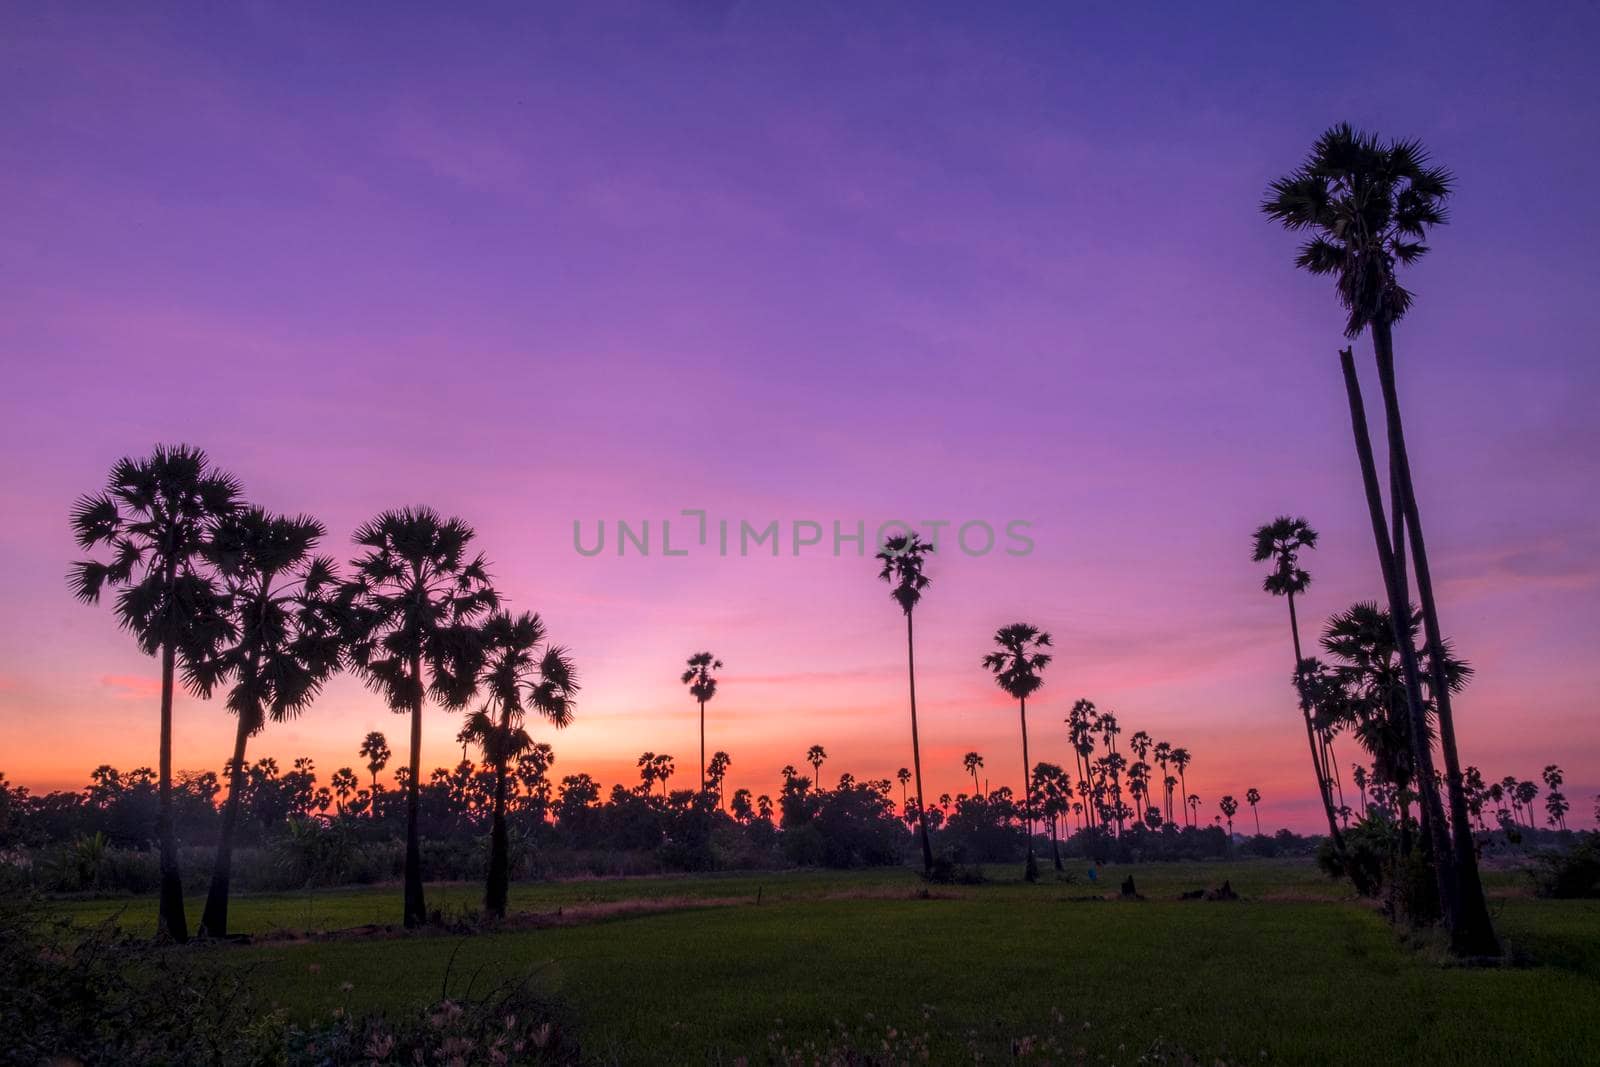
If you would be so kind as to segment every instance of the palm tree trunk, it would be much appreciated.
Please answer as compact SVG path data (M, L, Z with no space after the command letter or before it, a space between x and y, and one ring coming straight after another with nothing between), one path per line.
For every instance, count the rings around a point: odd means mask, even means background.
M1431 746L1427 743L1428 725L1417 660L1406 621L1410 616L1410 606L1403 590L1399 587L1359 383L1350 349L1346 348L1340 354L1356 445L1383 579L1389 600L1394 641L1400 657L1405 683L1416 781L1430 785L1417 791L1424 807L1430 843L1434 853L1434 869L1441 909L1454 937L1459 924L1455 871L1449 861L1449 841L1444 837L1443 814L1436 789L1430 788L1433 776Z
M407 791L407 833L404 869L404 927L411 928L426 924L427 916L421 867L419 825L421 747L422 737L423 684L420 654L412 656L411 676L415 686L411 719L409 767L410 775Z
M213 872L203 913L197 933L202 937L226 937L231 874L231 854L243 789L245 773L245 752L252 725L245 715L239 714L232 760L228 796L224 806Z
M160 853L160 896L158 912L158 937L166 937L178 943L187 942L188 935L181 878L179 870L172 798L172 724L175 666L175 650L169 641L162 647L162 682L159 739L159 785L158 830Z
M1019 705L1024 765L1024 791L1023 795L1027 852L1025 868L1025 879L1030 882L1037 881L1038 873L1033 838L1031 783L1026 716L1026 700L1021 698Z
M1050 830L1053 864L1054 869L1058 872L1064 870L1059 848L1057 817L1051 817L1050 822Z
M505 815L506 769L504 759L497 759L495 789L493 800L491 847L485 902L485 911L494 918L504 919L507 909L509 874L509 847Z
M1393 363L1392 335L1389 323L1378 320L1371 329L1385 405L1391 458L1398 482L1399 496L1395 506L1403 514L1423 617L1442 752L1445 764L1445 783L1450 809L1453 861L1458 893L1459 913L1453 933L1457 951L1469 955L1499 956L1501 950L1488 912L1469 824L1462 769L1459 762L1449 687L1446 682L1444 650L1425 545L1404 436ZM1403 523L1394 523L1398 532Z
M1329 830L1330 839L1344 869L1351 870L1343 836L1337 824L1326 771L1322 764L1316 732L1311 715L1311 708L1302 696L1301 709L1305 724L1313 767ZM1297 613L1293 592L1287 595L1295 660L1295 674L1297 689L1301 663L1304 659L1298 631ZM1364 892L1365 886L1357 885L1358 892Z
M1186 813L1186 825L1193 825L1193 820L1188 801L1188 797L1186 783L1186 774L1185 770L1180 769L1180 789L1182 793L1183 801L1183 806Z
M699 702L700 764L700 793L705 793L705 771L706 767L705 750L705 702L702 698Z
M1257 828L1257 836L1261 836L1261 832L1259 820L1259 813L1256 805L1252 805L1252 810Z
M924 861L925 873L931 874L933 867L933 856L926 821L923 787L920 760L920 747L916 706L913 625L913 614L907 610L908 674L910 701L915 783L918 795L918 814L920 842Z

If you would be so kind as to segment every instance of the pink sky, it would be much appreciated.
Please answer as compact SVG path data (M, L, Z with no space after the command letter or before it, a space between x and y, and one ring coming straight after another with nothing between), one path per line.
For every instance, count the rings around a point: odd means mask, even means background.
M962 789L961 753L980 750L994 786L1021 778L1015 713L979 665L995 628L1022 619L1052 631L1059 655L1030 714L1033 758L1069 761L1061 719L1078 696L1195 753L1188 784L1206 800L1261 788L1263 822L1314 827L1303 731L1291 698L1285 605L1261 594L1248 534L1277 513L1305 514L1324 536L1302 617L1310 627L1378 587L1335 358L1342 319L1329 286L1291 270L1293 243L1255 210L1266 181L1293 167L1321 127L1340 119L1425 141L1460 177L1453 219L1411 281L1420 299L1396 334L1413 450L1446 629L1479 673L1458 709L1463 758L1495 778L1563 765L1576 823L1590 824L1600 768L1591 661L1597 638L1597 306L1589 290L1596 223L1595 11L1577 8L1534 21L1485 8L1351 54L1305 52L1349 14L1306 11L1290 27L1264 9L1150 14L1037 5L969 21L960 8L681 4L506 11L474 22L438 9L217 9L47 8L0 13L0 325L4 607L0 607L0 771L31 788L79 787L95 765L156 762L155 663L67 589L69 507L119 456L170 440L202 445L267 508L319 515L342 559L354 526L383 508L422 502L472 521L513 606L540 611L577 658L585 684L576 725L556 738L557 771L632 781L640 750L669 751L692 779L697 719L676 677L689 653L710 647L728 663L709 717L710 744L733 754L730 787L775 792L779 768L819 742L831 753L823 775L885 776L909 762L901 618L867 558L581 556L572 550L572 523L669 518L690 507L735 520L1027 519L1037 547L1030 557L940 555L918 623L924 758L931 793ZM405 727L352 678L340 678L305 717L259 737L254 754L313 755L322 774L355 762L363 733ZM222 704L181 699L177 715L177 765L218 768L232 733ZM424 764L454 762L455 715L430 712Z

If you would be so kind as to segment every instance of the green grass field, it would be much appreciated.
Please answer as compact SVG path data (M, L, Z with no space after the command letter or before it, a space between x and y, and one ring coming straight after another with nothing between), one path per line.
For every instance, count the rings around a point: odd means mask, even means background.
M562 914L560 925L487 934L283 941L201 949L244 967L291 1014L308 1019L338 1007L396 1009L526 974L570 1006L587 1053L600 1062L729 1063L742 1053L759 1063L775 1029L791 1044L826 1036L835 1026L930 1033L934 1061L1008 1057L1013 1039L1053 1032L1095 1062L1131 1063L1160 1039L1206 1061L1600 1063L1600 903L1534 900L1514 875L1493 879L1493 908L1516 963L1491 970L1448 966L1429 947L1405 947L1380 917L1301 861L1108 868L1092 886L1079 865L1071 882L1020 883L1015 869L995 869L990 884L931 889L908 871L800 872L545 883L514 887L513 910ZM398 889L379 888L239 898L234 928L250 932L339 929L398 918ZM135 928L154 926L153 900L64 903L81 922L112 916ZM479 886L429 886L430 905L460 912L477 905ZM1180 902L1178 894L1227 877L1244 899L1236 903ZM1110 892L1130 872L1147 900L1137 903L1081 899Z

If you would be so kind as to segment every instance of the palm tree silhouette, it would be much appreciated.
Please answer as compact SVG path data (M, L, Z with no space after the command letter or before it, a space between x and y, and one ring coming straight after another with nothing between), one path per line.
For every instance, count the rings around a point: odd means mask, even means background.
M705 743L705 705L717 692L717 679L711 672L723 669L723 663L710 652L699 652L688 658L686 669L679 680L688 686L690 695L698 701L700 720L700 792L705 792L706 772Z
M172 708L176 670L181 660L187 674L231 634L222 596L200 566L205 541L217 521L238 510L240 486L231 476L212 469L205 452L185 445L157 446L146 459L122 458L112 467L104 492L77 500L71 520L76 541L85 551L104 544L113 562L83 561L74 564L70 580L75 596L87 603L96 603L104 586L121 587L115 608L120 625L135 636L144 654L161 656L158 792L161 883L157 934L183 943L188 935L173 816L172 789Z
M1232 848L1233 836L1233 818L1238 809L1238 803L1232 795L1224 795L1219 802L1219 808L1227 823L1230 852Z
M902 787L902 806L909 809L908 785L912 777L911 771L907 768L903 767L896 772L896 778Z
M234 638L214 655L194 665L192 672L202 690L209 694L218 683L229 682L227 706L237 719L234 749L229 764L229 783L207 899L198 930L201 936L226 937L233 841L247 779L245 754L248 739L263 728L268 717L277 723L296 717L307 707L342 661L342 620L336 606L337 578L332 560L310 555L326 531L314 518L275 516L253 506L219 520L205 550L223 586Z
M359 780L352 768L348 767L342 767L335 771L331 777L330 781L334 794L337 799L337 810L339 814L343 814L347 798L355 794L359 787Z
M974 782L974 796L981 797L982 793L979 783L978 772L984 765L983 757L974 750L965 754L963 758L963 765L968 774L970 774Z
M358 753L366 762L367 768L371 774L373 791L377 791L377 775L387 764L392 754L383 732L371 731L364 737Z
M1180 791L1187 793L1185 771L1191 760L1191 756L1187 749L1182 747L1175 747L1171 750L1170 757L1173 766L1178 772L1180 787ZM1191 824L1196 824L1191 819Z
M366 551L353 562L354 577L347 585L350 660L365 682L383 697L393 712L411 715L410 753L407 783L407 837L404 870L404 924L409 928L427 922L418 828L423 704L428 694L445 708L462 709L476 692L485 651L478 621L499 604L482 555L466 556L475 534L470 526L458 518L445 519L426 507L384 512L356 530L353 540Z
M1042 686L1041 672L1051 663L1051 655L1040 650L1051 646L1050 635L1029 624L1016 623L997 630L995 636L996 650L985 655L983 665L993 673L999 687L1011 697L1018 700L1023 752L1024 786L1023 790L1027 847L1025 878L1029 881L1037 881L1038 872L1033 843L1032 797L1026 715L1026 699Z
M1385 529L1374 483L1367 485L1377 539L1392 538L1385 581L1391 586L1391 610L1397 621L1410 605L1404 577L1404 552L1396 550L1402 533L1408 540L1431 662L1442 668L1445 654L1407 448L1394 370L1393 325L1409 311L1414 295L1398 282L1397 267L1412 265L1428 252L1428 231L1448 221L1445 206L1455 184L1449 170L1433 164L1419 141L1387 141L1340 124L1323 133L1300 169L1272 183L1261 207L1266 215L1292 231L1309 233L1295 264L1316 275L1333 275L1340 304L1347 311L1346 336L1355 339L1365 329L1370 333L1385 407L1394 515L1392 532ZM1471 955L1499 955L1499 946L1487 908L1471 834L1448 685L1442 675L1433 680L1450 815L1449 847L1440 850L1441 870L1448 860L1450 874L1442 879L1441 891L1456 950Z
M1318 535L1303 518L1280 516L1255 530L1252 560L1257 563L1272 562L1272 569L1263 580L1263 590L1274 596L1282 596L1287 600L1295 661L1295 676L1298 680L1304 656L1299 634L1295 597L1308 588L1312 577L1299 563L1300 553L1317 547ZM1330 785L1331 774L1325 764L1325 750L1319 741L1308 702L1302 693L1300 705L1310 748L1314 772L1334 848L1342 856L1345 850L1342 834L1337 827Z
M1176 780L1169 772L1172 747L1169 742L1159 741L1153 747L1153 755L1157 764L1162 768L1164 793L1163 810L1164 822L1169 823L1173 822L1172 811L1172 786L1176 784Z
M675 760L670 754L658 754L653 757L652 768L653 777L661 783L663 800L668 796L667 782L675 772Z
M1246 801L1250 805L1254 817L1257 830L1257 836L1261 836L1261 831L1259 819L1258 805L1261 799L1261 794L1258 789L1252 787L1246 790Z
M481 637L486 657L478 680L487 700L483 708L469 716L461 733L479 744L493 776L491 842L484 910L495 919L505 917L509 884L509 846L505 815L508 765L534 747L523 721L530 710L560 730L572 722L578 684L569 653L562 647L548 643L545 625L538 614L524 613L514 616L496 609L483 623Z
M826 750L819 744L813 744L808 750L806 756L806 762L813 766L814 772L813 780L816 784L817 791L821 791L820 767L827 758Z
M927 824L920 764L920 744L916 705L914 638L913 622L914 610L931 580L924 572L926 558L935 549L913 532L905 535L887 538L875 558L882 564L878 578L891 584L891 595L900 607L906 620L909 689L913 750L913 765L916 789L919 835L923 856L925 873L932 873L933 857Z

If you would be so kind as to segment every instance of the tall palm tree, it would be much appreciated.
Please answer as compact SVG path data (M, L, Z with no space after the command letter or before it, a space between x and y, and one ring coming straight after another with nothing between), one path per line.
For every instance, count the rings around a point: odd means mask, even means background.
M912 773L908 768L902 767L896 773L896 778L902 787L902 795L903 807L909 808L908 786L912 778Z
M204 451L184 445L155 447L148 458L122 458L111 469L105 491L83 497L75 504L71 520L76 541L85 551L103 545L110 549L110 563L88 560L74 564L70 579L75 595L86 603L96 603L104 586L120 587L115 608L120 625L134 635L143 653L160 656L161 670L158 783L161 887L158 911L158 934L182 943L188 937L172 805L172 711L176 671L181 663L187 673L230 636L222 595L202 566L203 546L215 523L238 509L240 486L233 477L212 468Z
M485 705L468 717L462 732L480 746L493 778L491 841L484 910L495 919L505 917L509 883L509 846L505 815L508 766L533 748L534 743L525 726L526 713L533 712L559 730L572 722L578 683L568 650L548 642L545 625L539 615L525 612L515 616L497 609L482 623L482 641L486 657L478 679L485 696Z
M1053 657L1041 650L1051 646L1050 635L1029 624L1015 623L998 630L995 635L996 649L984 656L983 665L993 673L999 687L1011 697L1018 700L1022 739L1024 775L1023 791L1027 844L1025 878L1029 881L1037 881L1038 871L1033 842L1033 812L1026 716L1026 699L1042 686L1041 674Z
M1180 791L1186 793L1186 769L1193 758L1185 747L1174 747L1171 751L1170 757L1173 767L1177 770L1180 784Z
M1445 653L1403 426L1394 369L1393 326L1408 312L1414 297L1397 279L1397 268L1414 264L1430 250L1426 243L1430 230L1447 222L1446 204L1455 182L1447 168L1433 165L1425 148L1417 141L1383 140L1342 123L1324 132L1299 170L1272 183L1261 210L1290 230L1308 233L1295 264L1317 275L1334 276L1339 302L1347 314L1345 332L1353 340L1365 329L1370 333L1384 401L1389 452L1393 516L1392 532L1375 520L1375 533L1394 539L1402 532L1408 540L1431 662L1442 667ZM1433 678L1451 828L1449 855L1457 913L1449 916L1456 949L1467 954L1499 955L1499 944L1486 905L1469 820L1448 684L1442 676ZM1390 607L1397 620L1410 604L1404 585L1404 554L1391 542L1394 597Z
M821 792L820 767L827 758L826 750L819 744L814 744L807 750L806 760L814 769L813 781L818 791Z
M700 792L705 792L706 770L705 743L705 705L717 692L717 679L711 672L723 669L723 663L710 652L699 652L688 658L686 668L679 681L688 686L690 694L698 702L700 721Z
M349 659L370 687L385 699L392 711L412 717L407 782L407 838L404 871L404 924L409 928L426 922L418 826L423 706L428 694L445 708L458 709L472 701L485 654L479 621L499 604L482 555L467 555L476 533L460 518L445 519L425 506L385 512L359 527L353 539L365 551L353 562L354 576L345 588L349 617Z
M974 781L974 796L982 798L982 792L979 782L978 772L984 765L983 757L975 751L970 751L963 756L963 764L964 768Z
M207 899L198 930L202 936L225 937L227 925L233 841L246 782L246 748L248 739L263 728L268 718L278 723L298 716L312 701L342 660L342 620L336 605L337 578L332 560L311 555L326 529L313 518L270 515L256 506L220 520L205 550L222 584L234 636L218 653L195 665L194 673L205 691L229 682L227 706L237 719L235 742L229 765L229 785Z
M1169 769L1172 747L1170 743L1165 741L1161 741L1154 744L1153 749L1153 756L1157 763L1162 768L1164 793L1163 811L1164 821L1169 824L1173 821L1172 810L1172 788L1176 783L1176 778L1169 773Z
M1255 530L1252 558L1256 563L1271 562L1272 568L1263 581L1263 590L1271 595L1284 597L1287 601L1295 662L1294 677L1298 679L1304 657L1299 633L1295 597L1305 592L1312 578L1300 563L1301 552L1317 547L1318 535L1304 518L1280 516ZM1306 729L1314 772L1334 848L1342 856L1345 851L1343 836L1337 825L1328 769L1324 764L1325 749L1319 742L1308 701L1302 692L1299 703Z
M933 546L923 541L918 534L912 532L905 535L887 538L875 558L882 565L878 577L891 585L891 595L902 610L906 623L909 690L914 774L918 800L917 806L919 835L926 873L932 873L933 857L927 824L920 764L920 740L917 722L913 617L914 611L931 580L924 572L926 557L934 551Z
M384 733L377 731L371 731L364 737L358 753L366 761L366 765L371 775L373 791L377 791L377 775L387 764L392 754Z
M1261 794L1257 788L1252 787L1246 790L1246 801L1250 805L1254 817L1257 830L1257 836L1261 836L1261 830L1259 820L1258 804L1262 798Z

